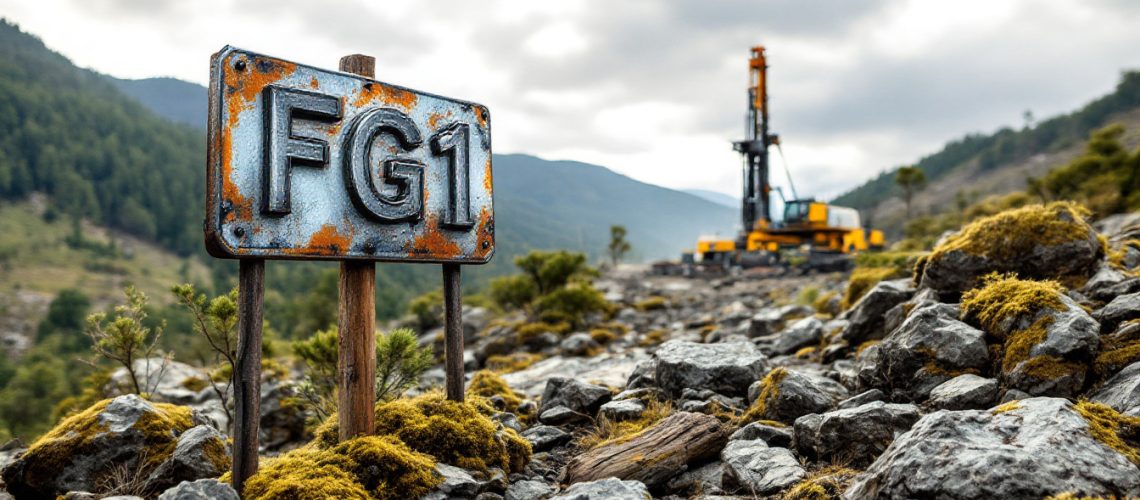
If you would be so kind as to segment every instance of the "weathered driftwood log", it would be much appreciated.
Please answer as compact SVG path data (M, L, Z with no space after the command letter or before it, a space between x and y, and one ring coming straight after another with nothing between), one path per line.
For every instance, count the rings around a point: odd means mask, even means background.
M561 480L565 484L615 477L625 479L639 480L652 489L663 484L682 470L689 463L717 455L727 442L729 431L718 419L710 415L687 412L679 412L664 419L631 439L598 447L572 459L564 469Z

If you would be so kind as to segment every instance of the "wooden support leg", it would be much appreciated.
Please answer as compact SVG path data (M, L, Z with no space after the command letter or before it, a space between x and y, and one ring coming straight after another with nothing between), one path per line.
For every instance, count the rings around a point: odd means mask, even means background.
M235 421L233 425L233 487L241 494L246 479L257 473L258 467L260 400L260 384L262 337L264 277L264 260L260 259L240 259L238 319L239 334L234 379Z
M375 264L371 262L344 261L340 266L338 323L339 327L339 359L338 382L339 410L339 433L341 440L372 433L374 426L376 349L375 330Z
M446 393L448 400L464 402L464 334L462 324L461 285L460 264L443 264L445 327L445 359Z

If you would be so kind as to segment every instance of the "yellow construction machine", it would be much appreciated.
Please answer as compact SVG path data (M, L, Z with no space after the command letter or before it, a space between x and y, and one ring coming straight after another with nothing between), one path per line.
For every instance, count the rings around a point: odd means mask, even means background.
M722 267L793 266L810 269L843 269L849 267L853 253L873 249L880 249L886 244L882 231L864 228L857 210L797 196L787 172L793 199L784 199L783 219L775 220L771 217L771 195L773 190L769 180L769 146L780 147L779 136L768 131L768 98L766 90L767 61L764 46L752 47L749 62L748 115L745 140L733 142L734 149L744 157L743 179L742 230L736 239L704 237L698 240L694 256L685 255L682 260L706 267ZM783 198L783 191L777 188L776 192Z

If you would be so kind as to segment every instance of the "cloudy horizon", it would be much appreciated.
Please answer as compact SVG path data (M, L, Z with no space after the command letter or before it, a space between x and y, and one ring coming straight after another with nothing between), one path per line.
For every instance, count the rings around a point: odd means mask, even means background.
M168 76L206 85L209 56L226 44L332 69L341 55L360 52L376 56L379 80L486 104L494 115L495 151L599 164L641 181L678 189L705 189L738 196L741 164L730 143L743 135L748 50L763 43L769 54L772 130L781 135L799 194L829 199L890 168L911 162L970 132L991 132L1003 126L1021 127L1027 109L1039 120L1076 109L1113 89L1122 70L1140 67L1139 6L1112 0L906 2L901 0L815 2L722 0L717 1L533 2L502 0L475 4L453 0L431 2L389 1L383 7L367 2L280 0L178 2L138 0L0 0L0 14L81 66L124 79ZM773 184L787 185L778 171Z

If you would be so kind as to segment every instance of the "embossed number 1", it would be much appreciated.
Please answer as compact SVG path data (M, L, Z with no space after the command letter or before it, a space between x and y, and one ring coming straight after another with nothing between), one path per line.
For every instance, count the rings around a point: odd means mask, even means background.
M456 229L467 229L474 226L470 213L469 184L469 125L460 123L456 123L445 128L432 137L430 141L432 153L438 156L446 156L448 160L448 180L449 202L442 225Z

